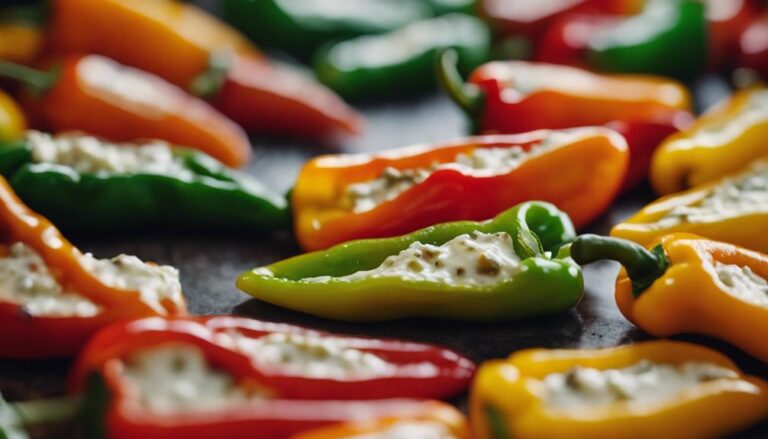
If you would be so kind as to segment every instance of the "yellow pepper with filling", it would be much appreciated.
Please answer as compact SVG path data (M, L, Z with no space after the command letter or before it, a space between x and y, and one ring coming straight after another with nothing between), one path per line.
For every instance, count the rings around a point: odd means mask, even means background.
M711 349L688 343L668 341L653 341L614 348L587 350L557 350L535 349L518 352L507 359L488 362L481 366L474 382L470 399L470 417L476 439L512 439L587 438L591 439L642 438L673 438L677 439L718 437L744 428L768 416L768 383L758 378L746 376L726 357ZM552 382L558 382L577 392L581 383L577 375L586 371L593 376L607 369L621 369L651 364L678 367L692 363L716 368L718 374L713 373L666 397L634 400L632 395L612 400L563 406L554 401Z
M11 97L0 89L0 141L6 141L20 138L26 129L26 122L22 111L18 105Z
M698 119L687 129L668 138L657 150L653 158L651 168L651 181L655 190L661 194L669 194L710 182L728 174L738 171L755 159L768 154L766 143L768 136L768 87L754 87L737 92Z

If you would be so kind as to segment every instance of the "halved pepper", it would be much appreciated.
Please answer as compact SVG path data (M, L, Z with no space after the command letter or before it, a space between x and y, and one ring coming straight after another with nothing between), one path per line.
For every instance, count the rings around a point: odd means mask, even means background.
M209 99L215 107L247 129L264 133L316 137L333 137L340 134L357 132L360 127L360 116L333 93L305 76L271 64L237 31L193 5L171 0L53 0L51 27L48 40L51 49L55 54L94 53L108 56L122 63L151 72L185 89L189 89Z
M154 285L135 285L120 275L120 265L130 261L122 259L115 261L98 261L90 255L82 253L68 242L48 220L32 211L19 200L4 178L0 177L0 232L3 236L0 251L4 260L5 286L4 297L0 304L0 356L7 358L45 358L71 356L99 329L110 323L127 318L182 315L187 311L177 280L165 282L165 278L148 279L147 275L133 274ZM49 303L41 303L38 312L27 308L30 304L20 303L17 298L7 298L15 290L20 295L41 295L44 288L51 288L40 271L47 266L52 282L62 286L61 294L75 295L79 298L69 311L56 308ZM41 259L40 263L33 261L21 266L18 270L30 270L29 265L37 266L37 271L17 274L18 283L13 282L12 254L18 244L25 255L20 261L30 261L29 253L35 254ZM54 295L49 298L58 305L59 295ZM114 268L104 266L104 262L115 265Z
M56 131L76 130L118 141L130 141L143 138L154 138L202 150L229 165L239 167L247 163L251 154L250 142L244 131L233 122L203 101L187 94L181 89L152 74L119 64L100 55L76 55L52 62L53 66L47 72L0 61L0 74L20 80L28 89L22 102L30 116L32 124L40 128Z
M553 203L570 215L577 227L583 227L603 212L613 199L623 182L628 161L626 143L620 135L608 129L591 127L562 131L539 131L517 135L472 137L440 145L411 147L370 155L342 155L318 157L306 164L300 173L292 194L292 201L296 235L304 250L316 250L353 239L394 236L410 232L436 223L458 220L485 220L523 201L541 200ZM511 162L491 159L487 167L456 164L459 157L469 161L474 155L487 154L509 154ZM386 193L399 188L405 190L368 204L364 190L353 190L361 184L375 193ZM412 181L413 185L397 186L404 181ZM418 173L425 179L419 182Z
M731 173L738 171L755 159L766 154L764 140L768 134L768 90L764 87L754 87L737 92L699 118L690 127L666 140L659 148L654 156L651 169L651 181L655 190L662 195L676 192L710 182Z
M709 28L709 67L716 70L732 66L735 57L738 57L739 41L744 32L759 15L760 7L756 0L704 0Z
M768 160L760 159L743 172L682 192L663 197L645 207L625 221L614 226L611 232L612 236L631 240L645 246L664 235L680 232L693 233L711 239L726 242L768 254L768 235L762 232L768 221L768 189L765 182L768 175Z
M764 78L768 78L768 12L764 12L763 14L750 23L739 37L737 47L735 58L735 66L753 70Z
M688 343L668 341L651 341L621 347L598 349L532 349L515 353L507 359L488 362L481 366L471 392L470 417L476 439L633 438L670 437L691 439L717 437L736 432L768 416L768 383L756 377L746 376L725 356L711 349ZM681 385L653 372L660 369L672 377L690 374L699 380L691 379ZM657 397L649 392L662 393ZM574 399L569 404L568 395Z
M237 287L260 300L295 310L327 318L350 321L378 321L409 317L432 317L466 320L511 320L566 311L579 301L583 292L582 273L567 259L567 252L555 258L552 253L574 236L573 228L567 216L552 205L538 202L520 204L487 222L458 222L439 224L401 237L353 241L325 250L298 256L244 273L237 280ZM456 264L456 271L448 273L449 279L429 275L430 268L414 267L412 271L428 273L420 278L405 272L359 275L379 267L387 267L387 261L420 247L413 257L421 257L437 270L451 266L452 262L438 255L439 247L478 233L507 235L498 251L511 251L519 258L517 270L504 271L504 263L493 248L485 252L479 245L469 249L471 260ZM472 276L482 277L489 282L474 282ZM472 242L458 245L473 247Z
M198 151L168 145L162 142L146 142L139 144L113 144L85 135L72 134L53 137L39 132L28 132L26 139L0 145L0 174L6 177L19 196L34 209L53 220L61 227L92 232L137 229L144 227L208 227L249 229L253 231L265 231L289 227L290 217L285 198L270 191L256 179L228 168L213 158ZM144 166L123 168L121 161L145 160Z
M571 249L574 261L584 264L603 259L616 260L624 266L616 281L616 301L623 315L650 334L661 337L685 333L703 334L729 342L768 364L768 344L764 343L768 333L768 256L730 244L706 239L692 234L676 233L659 238L650 245L650 251L632 241L584 234L575 240Z

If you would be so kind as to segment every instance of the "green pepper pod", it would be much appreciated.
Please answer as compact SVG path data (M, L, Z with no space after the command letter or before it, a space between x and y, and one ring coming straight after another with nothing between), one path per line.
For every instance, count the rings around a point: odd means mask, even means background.
M437 16L452 13L474 14L476 10L477 0L428 0L432 8L433 14Z
M700 0L647 0L644 8L641 13L594 33L590 38L588 55L592 65L598 69L617 72L654 74L670 76L684 80L692 78L699 74L705 66L708 50L707 45L708 36L705 6Z
M434 60L440 50L454 48L459 56L459 69L467 73L489 58L490 33L487 27L480 19L465 14L449 14L443 16L414 23L393 32L381 35L361 37L328 46L320 50L315 60L315 71L319 80L345 97L350 99L381 97L401 93L415 92L434 87L437 82L434 72Z
M310 56L319 46L327 42L392 31L415 21L428 18L432 12L430 6L422 0L321 0L222 0L223 15L227 20L257 42L284 50L302 57Z
M552 256L564 243L573 239L575 232L568 216L552 205L541 202L526 202L506 211L492 220L484 222L453 222L433 226L400 237L352 241L326 250L298 256L244 273L237 279L237 287L258 299L294 310L327 318L350 321L378 321L409 317L430 317L487 321L516 319L562 312L574 306L583 294L583 281L581 271L570 259L567 251L560 251L558 257ZM507 232L511 236L515 252L521 258L521 269L512 276L489 284L463 284L388 276L347 279L341 277L379 267L389 256L396 255L415 242L439 246L461 235L477 231L487 233Z
M263 231L286 228L290 223L287 202L283 197L272 193L255 179L230 169L211 157L198 151L181 148L172 148L173 158L183 167L184 173L119 173L104 171L81 173L69 166L34 160L31 144L25 140L0 145L0 174L6 177L21 199L32 208L64 228L89 231L108 231L134 229L153 226L190 227L247 228Z

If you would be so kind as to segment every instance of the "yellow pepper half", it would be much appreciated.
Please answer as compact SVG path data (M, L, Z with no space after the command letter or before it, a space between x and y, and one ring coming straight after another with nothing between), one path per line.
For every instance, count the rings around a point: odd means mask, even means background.
M742 429L768 416L768 383L758 378L746 376L725 356L708 348L688 343L668 341L652 341L622 347L590 350L557 350L535 349L518 352L507 359L487 362L479 369L470 396L470 418L476 439L512 439L587 438L591 439L662 438L686 439L716 437ZM552 404L552 384L554 376L573 377L576 372L628 368L645 362L679 367L687 363L712 365L724 373L691 385L670 396L659 399L634 399L630 394L626 399L592 404L581 404L565 408ZM563 384L578 391L580 381L568 378Z
M611 235L633 241L647 247L656 239L671 233L684 232L696 234L711 239L726 242L768 254L768 211L768 189L763 182L768 180L768 159L762 159L755 162L743 172L679 193L666 196L650 204L625 221L615 226L611 231Z
M0 89L0 141L6 141L20 138L26 129L26 122L22 111L18 105L11 97Z
M661 194L668 194L700 185L737 171L755 159L768 154L766 143L768 136L768 87L753 87L736 93L730 98L702 116L687 129L668 138L657 150L653 158L651 168L651 181L655 190Z

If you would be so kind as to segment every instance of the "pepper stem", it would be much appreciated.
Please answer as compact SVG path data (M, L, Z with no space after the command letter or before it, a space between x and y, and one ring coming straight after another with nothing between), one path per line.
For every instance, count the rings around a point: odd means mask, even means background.
M458 53L453 49L445 49L438 54L437 59L436 73L438 80L442 87L447 93L463 110L474 122L481 115L483 99L483 94L475 85L465 83L458 70Z
M28 426L61 423L75 419L80 412L81 406L81 400L77 397L64 397L12 403L7 403L0 394L0 438L19 439L25 439L29 438L24 428Z
M31 68L18 64L6 61L0 61L0 77L12 78L21 82L32 90L35 94L40 95L44 93L54 86L59 77L59 69L55 68L48 71L43 71Z
M633 296L637 297L665 273L669 265L669 260L660 244L649 251L638 244L627 240L590 234L578 236L571 246L571 256L578 264L582 265L604 259L615 260L623 265L632 283Z

